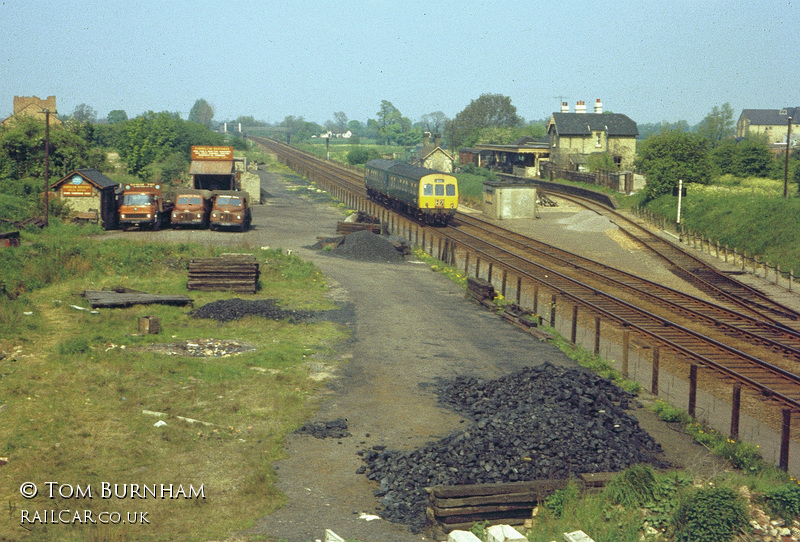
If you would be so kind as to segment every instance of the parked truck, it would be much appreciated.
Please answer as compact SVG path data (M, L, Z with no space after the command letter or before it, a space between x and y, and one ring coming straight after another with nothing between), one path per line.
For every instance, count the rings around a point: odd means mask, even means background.
M251 220L250 200L248 192L240 191L219 190L212 192L212 204L210 220L210 229L215 230L221 228L227 228L236 229L243 232L250 228Z
M206 190L202 190L187 188L177 189L175 195L175 203L171 215L171 222L174 227L185 227L189 226L203 228L208 227L211 208L212 191Z
M157 230L169 223L173 204L164 197L160 184L144 183L140 184L124 184L118 210L120 227L137 226L141 229L150 229Z

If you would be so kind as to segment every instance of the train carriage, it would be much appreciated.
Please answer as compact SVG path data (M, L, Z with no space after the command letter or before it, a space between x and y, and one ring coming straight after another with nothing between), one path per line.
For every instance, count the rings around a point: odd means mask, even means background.
M365 166L365 184L369 198L429 224L447 224L454 214L458 206L458 194L457 179L452 175L437 171L396 161L384 160L371 160Z

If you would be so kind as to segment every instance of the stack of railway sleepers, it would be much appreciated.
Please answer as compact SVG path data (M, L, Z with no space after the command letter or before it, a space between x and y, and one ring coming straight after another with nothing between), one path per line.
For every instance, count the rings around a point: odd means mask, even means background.
M483 279L468 277L467 282L467 286L466 297L473 300L482 305L489 307L491 306L496 294L494 287L491 283Z
M188 276L187 289L192 290L215 291L231 291L241 293L256 293L259 279L259 265L252 254L224 254L220 257L196 258L191 260L188 265Z
M431 499L426 511L427 518L430 524L446 533L456 530L468 530L476 523L522 525L532 517L533 509L558 490L564 489L570 481L566 479L548 479L520 482L445 486L441 485L425 488ZM614 473L580 474L574 481L582 491L593 491L604 486Z

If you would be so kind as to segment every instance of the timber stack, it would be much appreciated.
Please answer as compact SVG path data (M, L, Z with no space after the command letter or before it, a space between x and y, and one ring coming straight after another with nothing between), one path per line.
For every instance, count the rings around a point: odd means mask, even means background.
M187 289L192 290L215 291L230 291L240 293L256 293L259 279L259 265L252 254L224 254L220 257L198 258L192 259L188 265L188 276Z
M595 491L605 486L615 473L584 473L572 479L551 479L504 483L474 484L446 486L442 485L425 488L430 498L426 513L429 524L445 533L455 530L469 530L475 523L484 523L490 525L525 525L532 516L534 509L557 491L566 488L570 480L577 485L580 491Z

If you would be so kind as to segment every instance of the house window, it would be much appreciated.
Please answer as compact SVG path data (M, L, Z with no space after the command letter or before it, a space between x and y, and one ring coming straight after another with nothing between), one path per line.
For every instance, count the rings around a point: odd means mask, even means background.
M602 133L600 132L596 132L595 135L596 139L596 143L595 145L596 147L600 147L601 145L601 137Z
M614 165L618 168L621 168L622 166L622 156L616 155L613 158Z

